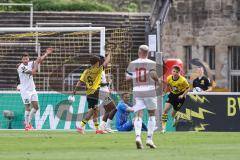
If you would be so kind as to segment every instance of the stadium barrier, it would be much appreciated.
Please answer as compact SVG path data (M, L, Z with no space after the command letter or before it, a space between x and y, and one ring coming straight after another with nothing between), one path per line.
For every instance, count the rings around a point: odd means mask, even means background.
M233 93L222 92L208 93L189 93L185 102L179 113L180 120L176 128L177 131L191 130L198 131L240 131L240 127L239 123L240 119L240 93L236 93L232 92Z
M32 121L34 128L39 129L74 129L81 123L79 123L83 116L83 113L87 111L87 107L86 96L76 95L74 103L69 103L68 98L69 94L64 94L57 92L38 92L40 110L38 110L35 116ZM19 92L15 91L2 91L0 94L0 102L1 106L0 113L0 129L5 129L9 128L9 121L4 115L4 111L9 111L14 113L14 117L11 120L11 126L10 128L15 129L24 129L24 106ZM120 94L112 94L112 97L117 104L120 99ZM87 126L86 125L87 129L93 129L94 125L91 120ZM149 117L145 116L143 120L146 123ZM112 125L113 128L115 128L115 120L114 118ZM101 107L101 115L103 115L103 107ZM131 113L130 118L134 117ZM101 120L102 116L98 119Z
M197 131L240 131L240 126L238 122L240 121L240 93L189 93L185 102L178 115L180 119L176 129L178 131L190 131L188 130ZM68 99L69 94L64 94L56 92L38 92L40 109L36 114L32 122L34 127L37 129L74 129L78 126L83 114L87 109L86 96L75 95L75 101L73 104L69 104L67 99ZM20 129L24 128L24 107L19 92L5 91L0 93L0 102L1 106L0 115L0 128L5 129L9 128L9 121L11 121L11 128L16 129ZM172 127L173 121L169 113L169 117L167 127L167 131L175 131L175 127ZM13 119L8 119L4 113L4 111L12 111L14 115ZM113 99L117 102L119 102L120 98L119 94L112 94ZM87 129L93 129L94 127L93 123L91 120L88 126L87 124ZM143 120L146 124L148 119L146 115ZM115 122L113 119L113 128L115 128ZM164 101L168 98L165 95Z

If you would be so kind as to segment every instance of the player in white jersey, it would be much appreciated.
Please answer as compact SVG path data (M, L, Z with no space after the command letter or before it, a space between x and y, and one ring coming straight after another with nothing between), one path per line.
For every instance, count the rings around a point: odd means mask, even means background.
M109 78L107 81L106 75L104 70L102 73L102 78L100 90L99 97L102 101L102 104L99 104L103 106L105 111L103 116L102 121L100 126L101 130L105 131L109 133L112 133L113 131L111 128L111 123L114 116L117 111L116 106L113 100L110 95L110 91L109 86L111 84L111 80ZM104 57L102 56L100 56L101 62L102 64L104 61Z
M35 88L35 84L33 78L33 77L36 73L38 68L38 65L43 62L43 61L47 56L53 52L53 50L52 48L48 48L43 56L39 57L34 61L30 61L29 59L29 55L26 53L23 54L21 58L22 58L21 61L22 63L18 66L17 70L20 82L20 92L22 99L23 102L25 106L25 112L24 116L25 122L25 130L29 130L33 129L31 123L32 118L38 109L38 96ZM30 108L30 105L32 105L32 108Z
M156 124L155 111L157 108L157 106L156 84L160 86L161 88L161 83L158 77L156 70L156 62L152 61L153 60L148 59L148 46L146 45L141 45L139 48L138 52L138 56L139 58L131 62L130 63L127 69L127 71L126 76L127 80L133 79L133 95L136 102L133 108L136 114L135 117L134 124L136 137L136 141L137 149L142 149L143 147L141 139L141 131L142 125L143 109L145 108L147 109L149 114L149 118L147 128L148 128L146 144L148 146L151 148L156 148L155 144L154 144L152 139L154 131Z

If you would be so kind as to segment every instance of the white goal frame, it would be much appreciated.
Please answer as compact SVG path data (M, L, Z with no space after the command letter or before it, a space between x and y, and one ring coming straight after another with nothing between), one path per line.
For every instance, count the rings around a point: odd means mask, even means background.
M92 27L92 23L61 23L55 22L57 23L36 23L36 27L84 27L82 26ZM92 51L92 34L90 30L89 35L89 52L91 55ZM36 37L36 46L38 42L38 34Z

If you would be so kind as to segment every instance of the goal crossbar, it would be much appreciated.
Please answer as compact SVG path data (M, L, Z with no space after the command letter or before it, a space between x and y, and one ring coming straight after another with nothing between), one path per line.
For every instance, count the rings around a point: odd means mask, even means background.
M24 27L8 27L6 28L0 28L0 33L5 32L62 32L67 31L65 32L76 31L100 31L102 34L105 33L105 27L39 27L41 28L37 27L28 28Z
M100 55L104 56L105 54L105 27L33 27L29 28L23 27L3 27L5 28L0 28L0 33L13 33L30 32L79 32L83 31L84 32L88 31L91 32L91 31L95 32L99 32L100 34Z

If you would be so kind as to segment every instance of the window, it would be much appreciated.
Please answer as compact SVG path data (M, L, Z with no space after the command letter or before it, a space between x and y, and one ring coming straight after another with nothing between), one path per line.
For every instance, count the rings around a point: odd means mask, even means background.
M204 61L209 65L210 69L215 70L215 46L204 46Z
M232 92L240 92L240 63L239 65L240 59L240 46L232 46L227 49L229 49L229 53L230 59L229 57L230 65L230 87Z
M190 46L184 46L185 57L186 71L193 69L192 68L190 61L192 60L192 47Z
M240 70L240 63L239 65L240 59L240 47L229 47L230 57L231 66L231 70Z
M240 84L239 86L240 82L240 75L231 75L231 91L234 92L240 92Z

